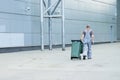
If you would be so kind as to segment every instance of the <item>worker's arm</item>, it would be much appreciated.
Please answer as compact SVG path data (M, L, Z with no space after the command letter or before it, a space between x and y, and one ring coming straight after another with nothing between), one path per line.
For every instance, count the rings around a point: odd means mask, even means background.
M92 31L92 37L91 35L93 45L94 43L94 33Z

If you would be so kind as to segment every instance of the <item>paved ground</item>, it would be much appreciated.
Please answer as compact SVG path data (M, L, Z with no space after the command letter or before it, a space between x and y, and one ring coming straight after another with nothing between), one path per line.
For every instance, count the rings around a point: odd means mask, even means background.
M110 44L105 44L93 45L93 59L89 60L70 60L71 49L70 47L66 48L66 51L61 51L61 49L54 49L51 51L48 50L42 51L37 50L37 51L16 52L12 53L8 53L0 54L0 80L120 80L120 43L108 43Z

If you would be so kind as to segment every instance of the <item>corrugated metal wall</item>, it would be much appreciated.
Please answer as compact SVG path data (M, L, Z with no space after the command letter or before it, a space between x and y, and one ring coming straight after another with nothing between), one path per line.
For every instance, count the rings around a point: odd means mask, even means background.
M72 39L80 39L80 36L86 25L88 24L93 28L95 35L95 41L98 42L102 42L111 41L111 30L110 26L113 26L112 31L112 40L116 40L117 35L116 18L116 0L72 0L65 0L65 42L66 44L70 44ZM39 0L3 0L1 1L0 2L0 47L10 47L29 46L39 46L40 44L40 11ZM61 28L60 19L53 19L52 24L52 37L53 43L54 45L59 44L61 44ZM47 21L45 18L45 21L44 26L45 24L44 31L44 41L45 45L48 45L48 30ZM54 1L56 0L51 0Z
M0 39L0 47L7 47L24 46L33 46L40 45L40 20L39 16L40 12L39 7L39 0L3 0L1 1L0 2L0 36L1 34Z
M70 39L79 39L80 35L79 35L87 24L88 24L93 28L95 35L95 41L97 42L101 42L110 41L111 37L110 32L111 34L110 27L111 26L113 26L112 33L113 31L113 40L116 40L116 19L115 15L116 11L116 0L103 0L105 1L101 0L70 0L72 1L66 0L66 29L70 29L68 30L66 30L67 35L65 36L67 36L67 40L66 41L70 41ZM66 42L68 43L70 42Z

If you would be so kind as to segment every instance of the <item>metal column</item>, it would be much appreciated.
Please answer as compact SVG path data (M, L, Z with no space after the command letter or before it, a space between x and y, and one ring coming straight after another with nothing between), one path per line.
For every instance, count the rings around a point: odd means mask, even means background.
M49 50L52 50L52 20L49 16L48 21L48 26L49 38ZM51 0L48 0L48 6L49 8L51 4ZM48 10L48 14L50 17L51 13L51 10Z
M43 36L44 38L43 33L43 0L40 0L40 30L41 34L40 37L41 35L40 41L41 39L41 50L44 50L44 45Z
M40 4L41 8L40 7L41 11L40 10L41 14L41 50L44 50L44 43L43 36L44 38L43 33L43 26L44 28L43 21L44 21L43 18L48 18L48 22L49 34L49 49L52 50L52 19L55 18L61 18L61 26L62 24L61 29L61 33L62 37L61 35L62 43L61 41L62 45L62 50L65 50L65 43L64 28L64 0L56 0L53 2L50 0L40 0ZM54 14L57 8L61 8L61 14ZM58 6L61 2L61 6L60 4L61 7L58 7ZM49 6L46 5L47 3L48 5Z
M65 38L64 25L64 0L61 0L61 6L62 18L62 50L65 50Z

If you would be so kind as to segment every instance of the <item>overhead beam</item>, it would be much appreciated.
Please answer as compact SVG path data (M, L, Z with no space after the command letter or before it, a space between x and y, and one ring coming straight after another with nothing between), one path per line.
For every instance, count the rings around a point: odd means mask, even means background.
M44 15L44 18L62 18L62 15Z
M53 10L51 13L52 15L54 13L59 4L60 4L61 0L58 0L58 1Z
M56 4L57 4L57 1L55 2L48 7L44 12L44 14L48 11Z
M46 7L46 2L43 0L44 7L46 8L47 6Z

